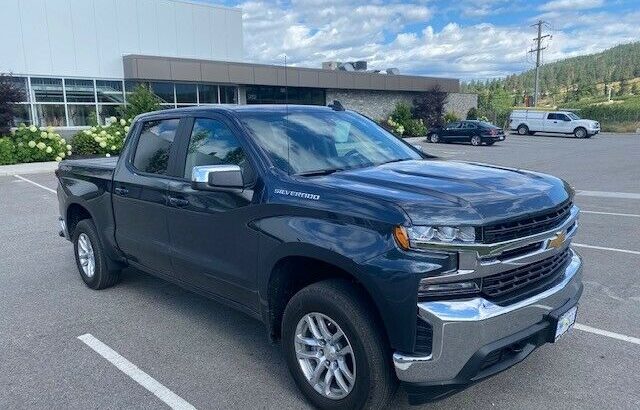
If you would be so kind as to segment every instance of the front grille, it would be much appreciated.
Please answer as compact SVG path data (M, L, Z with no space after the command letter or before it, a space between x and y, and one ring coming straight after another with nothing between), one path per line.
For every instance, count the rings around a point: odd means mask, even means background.
M417 354L430 355L432 351L432 346L433 332L432 327L430 324L418 317L416 321L416 337L414 351Z
M538 293L555 282L562 273L571 256L571 251L568 249L563 252L547 259L495 275L484 277L482 283L482 292L486 298L499 303L511 303L518 299L523 299L534 293Z
M482 238L484 243L492 243L505 241L528 236L550 230L559 225L569 217L572 205L571 200L551 210L550 210L513 221L503 222L486 226L482 228Z

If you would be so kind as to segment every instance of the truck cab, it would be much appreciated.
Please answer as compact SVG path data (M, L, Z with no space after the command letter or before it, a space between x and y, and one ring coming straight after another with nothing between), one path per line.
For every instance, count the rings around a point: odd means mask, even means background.
M509 119L509 126L511 130L515 131L520 135L532 135L537 132L572 135L578 138L588 138L600 132L600 124L596 121L581 118L576 114L570 111L550 111L528 110L513 110Z

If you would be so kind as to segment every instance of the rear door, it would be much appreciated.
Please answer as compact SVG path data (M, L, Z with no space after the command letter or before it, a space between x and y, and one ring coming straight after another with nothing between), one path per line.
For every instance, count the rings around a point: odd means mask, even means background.
M459 132L460 136L458 140L467 142L470 141L472 136L478 134L478 126L474 123L466 121L462 122L461 128Z
M181 179L169 182L169 199L172 205L169 220L169 230L173 251L173 265L177 275L180 279L206 291L257 310L256 278L258 235L249 225L254 218L253 189L256 179L255 166L246 154L246 147L241 139L239 130L223 116L218 114L207 114L206 117L196 117L189 120L180 150L178 168L181 172ZM190 183L193 166L235 164L241 167L246 188L242 192L232 191L224 192L193 189Z
M112 201L116 228L115 235L119 247L129 260L154 273L171 274L170 245L167 222L168 207L166 199L167 197L168 183L171 178L168 174L175 157L176 137L180 123L180 118L168 118L137 122L133 135L134 139L124 154L124 163L118 166L114 175Z

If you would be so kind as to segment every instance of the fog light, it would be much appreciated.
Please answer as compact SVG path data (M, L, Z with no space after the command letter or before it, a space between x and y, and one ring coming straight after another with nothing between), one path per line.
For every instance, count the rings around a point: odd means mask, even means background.
M445 283L439 283L435 284L431 283L425 283L425 279L422 279L419 284L418 293L418 297L435 297L448 296L469 295L478 293L480 289L478 282L474 280L470 281Z

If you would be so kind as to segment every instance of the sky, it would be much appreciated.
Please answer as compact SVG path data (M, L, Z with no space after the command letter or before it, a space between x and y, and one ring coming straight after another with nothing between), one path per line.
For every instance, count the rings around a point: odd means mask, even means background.
M388 0L197 0L203 2L238 7L243 10L244 56L246 61L282 65L285 54L290 65L319 68L322 62L333 60L343 61L366 60L371 69L398 68L401 73L460 78L464 80L496 78L531 69L535 63L535 54L526 52L534 46L533 38L538 34L532 24L544 19L543 33L553 36L544 41L543 62L549 62L567 57L598 52L621 43L640 40L640 0L456 0L452 1L420 0L400 1Z

